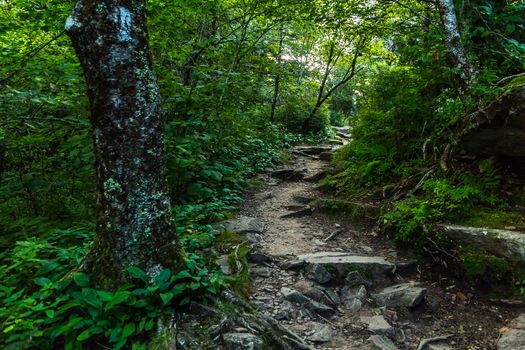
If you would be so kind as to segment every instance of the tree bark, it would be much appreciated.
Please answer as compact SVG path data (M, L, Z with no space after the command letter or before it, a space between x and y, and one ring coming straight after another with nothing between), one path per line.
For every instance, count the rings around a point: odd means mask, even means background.
M280 74L279 72L275 75L274 80L274 92L272 100L270 120L272 122L276 121L275 120L275 114L278 101L280 86ZM283 45L284 35L283 31L281 29L281 34L280 34L278 50L276 60L277 58L277 65L278 69L280 69L282 57L282 49Z
M474 70L469 61L461 41L461 36L459 28L453 0L438 0L438 6L442 23L445 31L445 43L451 57L455 66L458 70L458 75L460 79L463 90L468 90L472 83L474 76Z
M126 269L132 265L141 268L153 277L164 268L177 269L180 262L180 252L173 222L166 181L165 154L163 138L163 124L160 95L152 65L149 48L146 17L146 0L79 0L71 16L67 19L65 28L72 42L83 69L88 89L97 177L97 224L94 245L82 264L81 269L90 273L95 285L110 290L127 280Z

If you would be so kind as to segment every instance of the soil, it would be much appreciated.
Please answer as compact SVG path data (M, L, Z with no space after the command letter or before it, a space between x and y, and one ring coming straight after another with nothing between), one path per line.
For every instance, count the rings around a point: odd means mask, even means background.
M373 349L367 340L372 334L360 320L360 316L383 315L396 330L390 337L399 349L416 349L421 339L447 335L452 335L442 344L451 349L495 349L502 328L511 320L524 311L523 306L510 306L483 296L479 296L452 280L435 271L431 264L419 263L416 269L407 276L396 276L370 288L369 293L386 286L413 280L428 290L424 302L416 308L379 308L370 297L360 311L350 312L338 306L334 316L322 317L303 310L296 304L297 311L283 317L284 302L281 287L293 288L303 293L314 285L299 271L288 270L282 267L284 262L292 260L301 254L324 251L331 252L349 252L361 255L384 257L393 262L397 260L408 261L412 259L409 252L401 250L380 233L374 231L374 226L366 223L349 220L340 215L317 210L300 217L283 218L282 216L304 207L306 200L324 198L330 196L316 189L315 182L300 180L283 181L273 178L269 172L261 176L262 186L248 191L244 205L239 215L260 218L265 224L265 232L252 250L272 258L272 262L266 265L266 273L255 273L251 280L251 301L258 305L261 312L277 318L283 324L307 340L313 349ZM315 175L329 167L330 163L316 157L292 153L289 168L304 169L304 178ZM308 341L314 327L320 324L330 325L334 333L333 339L323 342ZM338 292L339 285L323 286ZM334 232L338 233L327 240Z

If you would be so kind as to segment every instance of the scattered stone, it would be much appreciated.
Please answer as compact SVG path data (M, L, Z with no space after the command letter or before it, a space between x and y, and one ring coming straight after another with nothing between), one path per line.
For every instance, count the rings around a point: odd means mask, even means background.
M282 269L289 270L298 270L304 267L305 265L305 261L301 260L290 260L292 261L287 261L283 262L280 266Z
M334 131L343 133L348 134L350 130L350 127L348 126L332 126L332 128Z
M264 231L265 225L262 221L257 218L251 217L237 217L239 218L224 221L214 224L213 227L220 232L229 231L235 232L243 234L250 233L262 234Z
M395 335L395 330L388 322L384 317L379 315L380 316L373 316L369 317L365 316L360 317L360 321L368 325L367 329L375 334L380 335Z
M306 266L305 271L305 277L320 284L325 284L331 282L334 278L334 277L323 265L317 264L311 264Z
M254 267L250 267L250 275L253 277L261 277L266 278L271 277L272 273L272 269L268 267L262 267L256 266Z
M257 264L257 265L266 266L270 265L273 261L273 259L269 256L261 253L255 252L252 252L248 253L247 258L249 262Z
M255 196L256 199L260 200L264 200L269 199L273 197L273 192L271 191L265 191L267 192L257 193Z
M363 274L358 271L349 271L344 280L344 283L349 286L352 287L363 285L364 285L369 288L373 285L372 284L370 280L366 278Z
M221 255L217 260L216 262L218 266L220 266L225 276L226 275L231 275L233 272L231 267L229 263L229 256L227 255Z
M223 335L223 340L225 344L227 349L232 350L263 350L263 346L264 344L261 338L252 334L248 333L227 333Z
M454 350L453 348L446 344L429 344L425 350Z
M330 289L321 288L317 287L313 287L304 292L304 294L309 297L318 302L329 305L335 307L340 304L341 300L337 294Z
M500 301L499 302L505 305L512 306L524 306L525 304L525 303L523 300L515 299L501 299L497 300L491 299L491 301L496 302Z
M372 248L368 246L362 245L361 244L360 249L364 251L365 253L370 254L373 252L373 248Z
M302 207L304 208L295 211L291 213L280 216L280 218L296 218L306 216L311 214L313 210L312 209L311 207Z
M366 301L367 293L365 286L361 285L361 286L353 288L345 286L341 289L341 295L342 303L345 309L350 311L354 313L360 310L365 302Z
M279 169L272 172L271 171L271 175L282 180L301 180L304 178L306 169Z
M417 286L417 284L413 282L409 282L385 288L378 293L371 295L378 305L389 307L414 307L418 305L423 301L426 294L426 289Z
M334 291L330 289L323 289L323 291L326 296L328 300L328 303L333 305L335 306L341 303L341 300L338 294Z
M372 347L372 349L377 350L398 350L398 349L392 341L388 338L384 336L380 335L374 335L368 338L369 343Z
M325 143L329 145L336 145L334 146L340 145L344 145L344 142L340 139L334 138L332 138L325 141Z
M319 155L323 153L324 152L333 151L333 150L332 146L314 145L312 146L297 146L292 149L295 151L302 152L302 153L310 155Z
M330 327L330 325L318 323L315 323L312 331L313 333L306 339L308 340L316 343L320 343L329 342L333 339L335 334L334 330Z
M293 200L297 202L297 203L304 204L308 204L315 200L314 199L314 198L303 196L297 195L293 197Z
M333 232L323 240L326 242L327 242L331 240L339 235L345 231L344 229L339 229Z
M373 279L381 279L386 275L391 274L396 265L388 261L385 258L376 256L367 256L355 255L343 252L320 252L316 253L308 254L298 256L296 265L301 261L307 265L318 264L325 266L329 266L338 272L338 277L344 277L344 274L351 270L363 271L370 275Z
M442 343L449 339L454 335L451 334L447 334L447 335L430 338L422 339L419 344L417 348L417 350L428 350L432 349L431 347L435 348L437 346L439 350L441 346L444 350L448 348L449 348L448 345Z
M525 350L525 314L521 314L508 325L505 329L497 343L497 350Z
M303 306L310 311L317 314L324 316L329 316L334 314L335 310L328 306L318 302L310 298L295 290L286 287L282 287L281 292L286 300L297 303Z

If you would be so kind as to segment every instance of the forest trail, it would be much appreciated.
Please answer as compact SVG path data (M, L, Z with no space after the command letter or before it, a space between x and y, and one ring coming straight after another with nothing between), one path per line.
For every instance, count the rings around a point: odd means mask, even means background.
M316 181L330 165L325 156L338 146L300 146L290 150L291 160L285 167L272 170L261 176L262 185L248 193L239 217L256 218L263 229L248 235L253 247L250 257L251 300L262 313L273 317L303 338L314 349L420 349L495 349L503 328L519 314L521 308L480 299L444 276L432 276L431 266L421 266L387 240L373 230L374 224L352 222L340 215L328 213L319 207L319 200L328 196L316 189Z

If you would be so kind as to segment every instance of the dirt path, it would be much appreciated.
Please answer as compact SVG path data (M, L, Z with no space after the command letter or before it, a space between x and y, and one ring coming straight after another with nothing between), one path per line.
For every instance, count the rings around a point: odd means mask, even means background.
M254 253L251 257L251 299L263 313L272 316L302 337L315 349L417 349L423 339L441 337L443 339L431 341L420 349L494 349L500 335L500 329L519 313L519 308L481 300L467 291L456 288L453 281L444 277L440 280L431 279L429 267L410 263L410 258L399 252L391 243L372 231L369 227L308 207L310 201L328 196L315 190L315 182L307 179L314 178L330 165L318 157L304 155L308 148L292 151L292 159L285 169L275 174L282 178L288 176L288 180L278 179L270 173L261 177L263 185L248 194L240 216L257 218L264 223L264 232L254 239ZM319 253L315 256L330 259L333 252L351 254L350 259L355 259L352 255L383 258L396 267L383 274L364 272L369 266L355 268L344 265L344 275L339 273L337 264L321 264L304 260L302 254ZM386 300L381 300L381 295L387 295ZM393 290L385 288L400 285Z

